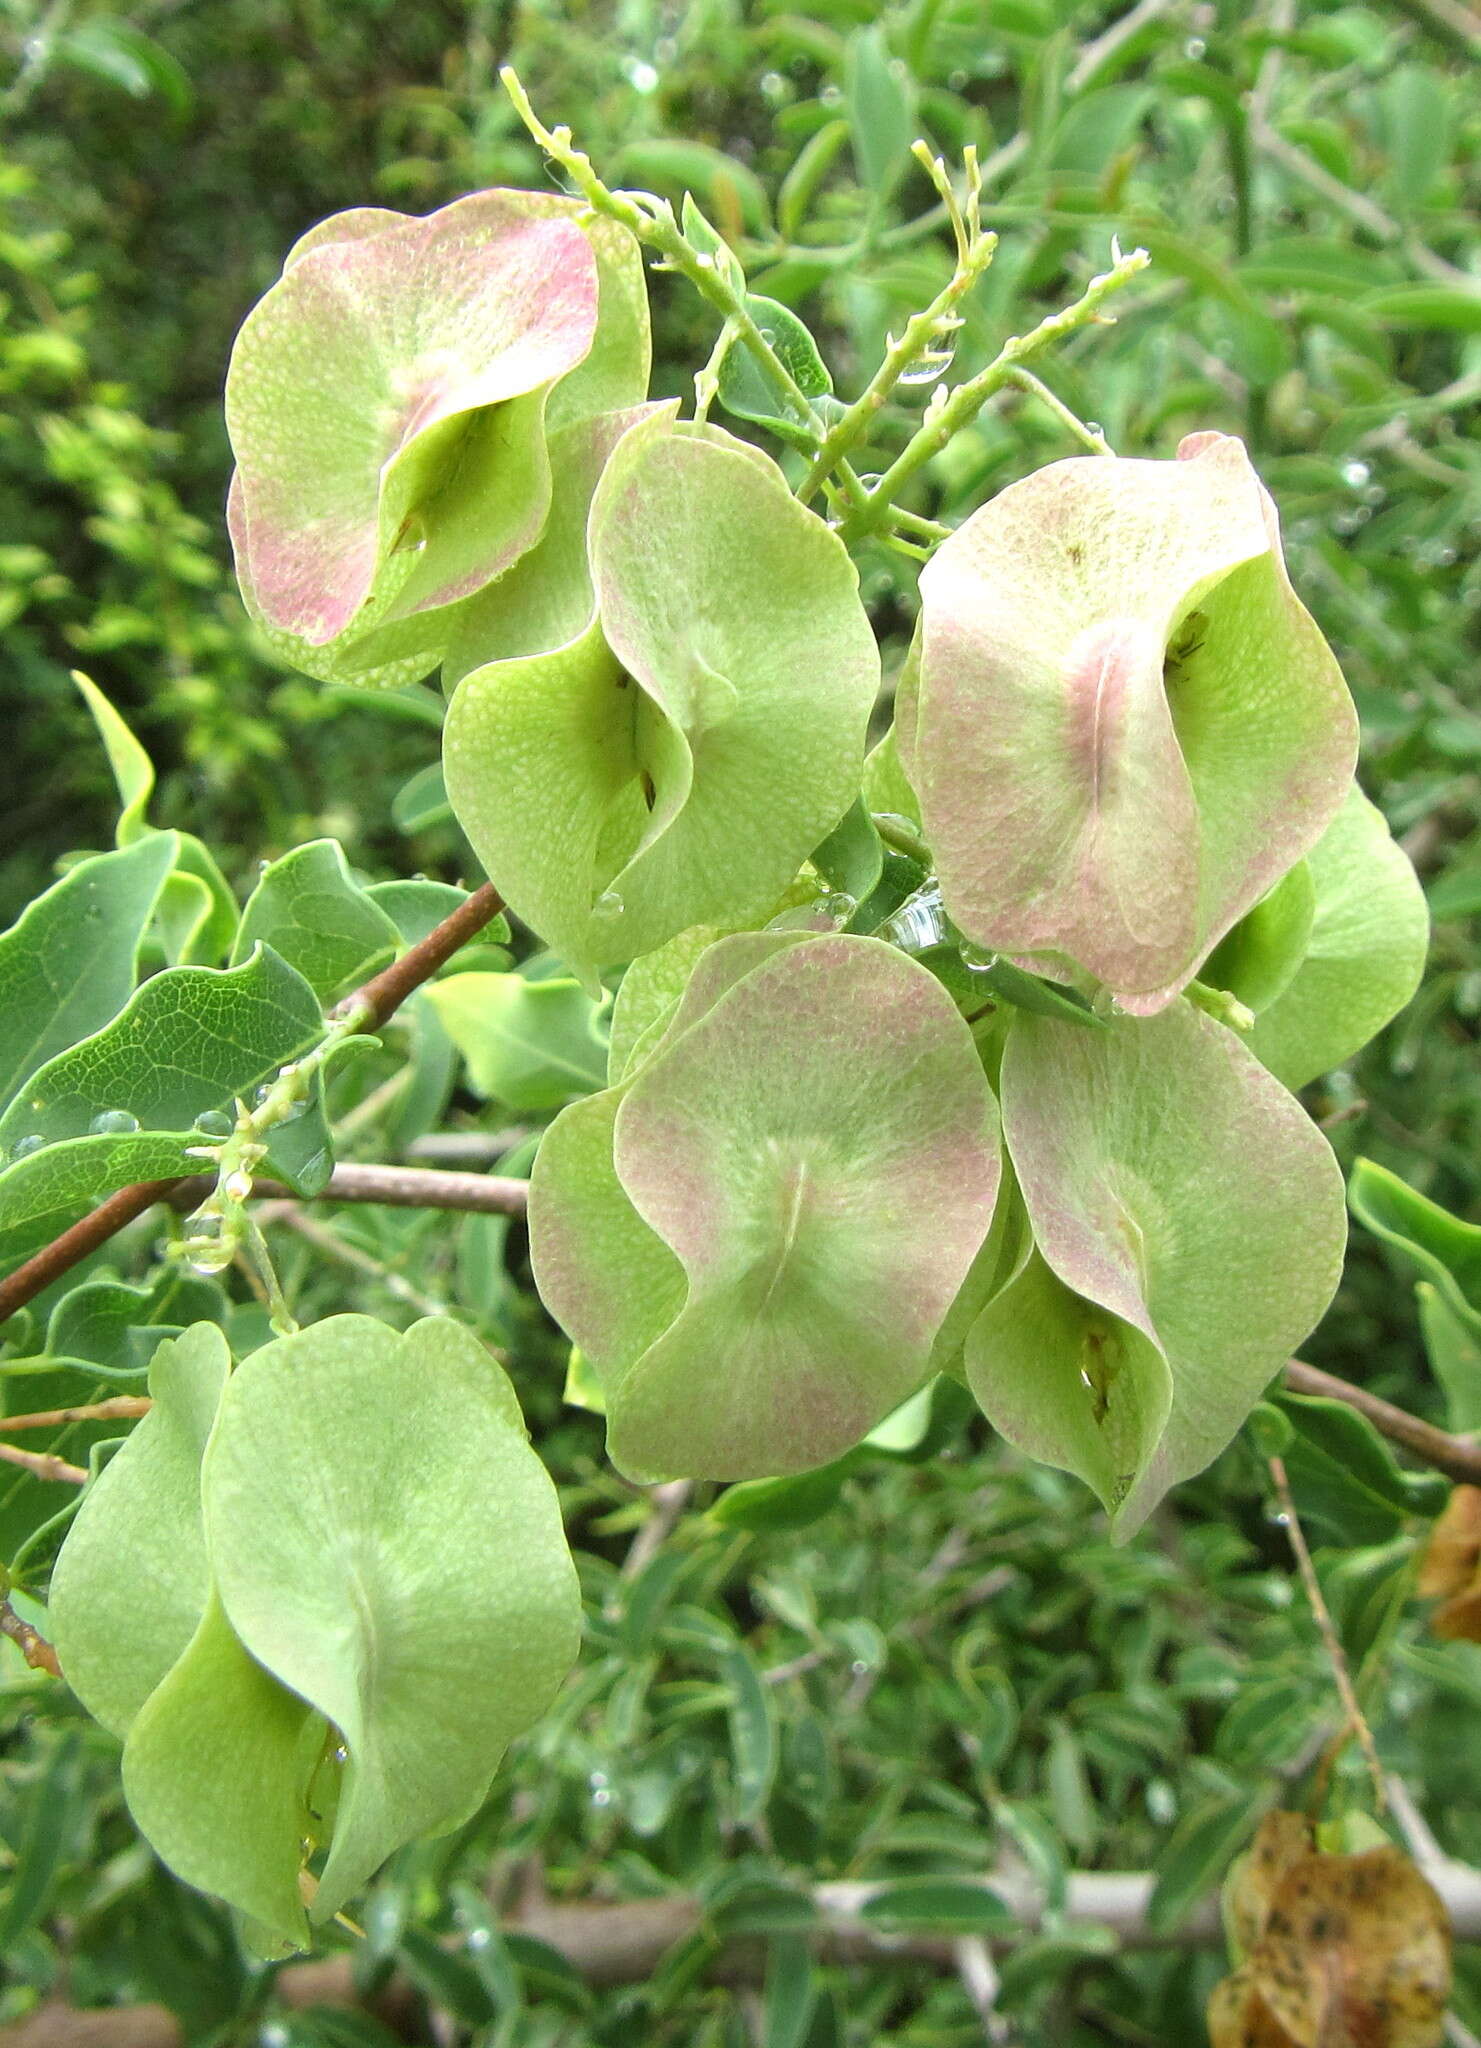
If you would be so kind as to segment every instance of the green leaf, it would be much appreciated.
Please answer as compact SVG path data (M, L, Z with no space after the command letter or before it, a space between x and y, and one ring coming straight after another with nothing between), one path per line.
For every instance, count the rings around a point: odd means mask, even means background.
M82 696L102 738L123 808L116 825L116 843L120 848L132 843L148 831L145 813L155 780L155 771L147 752L99 688L80 671L72 671L72 679Z
M1011 955L1019 966L1068 960L1111 989L1126 1010L1149 1015L1185 986L1214 944L1313 846L1340 807L1351 779L1357 721L1336 661L1289 585L1267 499L1239 441L1207 434L1186 439L1175 462L1073 459L1053 464L1003 491L944 543L921 574L922 628L918 669L908 664L897 699L897 746L919 800L948 915L974 945Z
M1269 1799L1267 1794L1259 1791L1215 1796L1184 1815L1156 1860L1156 1880L1148 1908L1148 1926L1156 1933L1171 1933L1205 1897L1218 1888L1237 1854L1243 1849Z
M133 1719L123 1755L123 1787L135 1822L165 1863L186 1881L226 1899L281 1943L307 1947L307 1924L299 1889L302 1842L310 1830L307 1793L324 1739L323 1721L249 1655L223 1615L218 1594L212 1589L192 1641Z
M940 985L901 953L873 939L771 932L727 938L704 953L662 1040L622 1086L565 1111L546 1135L531 1178L531 1251L543 1300L598 1369L607 1399L609 1455L630 1476L773 1477L838 1458L927 1378L932 1339L989 1224L998 1175L992 1104L969 1031Z
M699 194L709 215L731 243L740 241L746 231L765 232L770 223L765 188L748 165L700 140L667 136L641 139L627 143L617 154L611 173L624 182L641 184L680 200L688 190Z
M127 1002L134 989L139 951L175 854L174 835L162 834L81 862L28 907L16 924L0 936L0 1105L8 1104L32 1074L62 1051L102 1028Z
M200 1464L231 1364L224 1337L215 1323L205 1322L158 1346L150 1369L149 1388L154 1405L87 1490L60 1552L48 1597L54 1637L69 1683L92 1715L116 1734L125 1735L140 1709L189 1645L205 1611L209 1586L200 1504Z
M575 1658L580 1601L553 1488L526 1440L513 1387L472 1332L446 1320L424 1320L402 1335L362 1315L337 1316L253 1352L228 1383L203 1470L203 1500L209 1556L227 1618L253 1658L334 1724L349 1751L330 1848L312 1911L316 1921L332 1916L401 1842L452 1823L483 1793L509 1741L543 1712Z
M560 979L532 982L517 974L470 972L449 976L427 988L425 997L466 1062L471 1083L478 1093L519 1112L550 1110L603 1087L606 1077L607 1045L599 1026L603 1011L574 980Z
M1481 332L1481 291L1462 285L1433 284L1388 287L1369 295L1361 303L1364 311L1394 328L1449 331L1470 334Z
M846 1479L855 1468L858 1454L851 1452L831 1463L789 1478L751 1480L728 1486L717 1498L709 1511L711 1519L723 1527L736 1527L754 1531L798 1529L812 1524L837 1507Z
M1435 1285L1421 1281L1416 1286L1421 1328L1429 1362L1446 1395L1450 1429L1462 1433L1481 1430L1481 1315L1463 1317Z
M1349 1200L1354 1216L1379 1238L1405 1255L1463 1318L1481 1317L1481 1226L1459 1219L1373 1161L1360 1158L1354 1165L1349 1186Z
M88 1790L82 1766L80 1730L72 1727L55 1740L43 1770L16 1803L13 1835L8 1828L13 1855L9 1886L0 1899L0 1952L14 1958L21 1942L47 1911L81 1812L86 1808Z
M1099 1028L1103 1021L1093 1010L1088 1000L1075 989L1029 973L999 955L987 959L963 958L968 976L967 993L978 997L974 1009L990 997L1035 1014L1051 1017L1083 1027Z
M812 853L812 864L835 889L851 897L856 904L862 904L879 883L883 869L884 847L862 800L856 800L840 822Z
M1340 1273L1345 1235L1337 1162L1300 1107L1224 1027L1183 1001L1149 1019L1119 1019L1095 1034L1022 1012L1014 1018L1002 1061L1001 1094L1004 1134L1038 1250L966 1335L968 1381L995 1426L1030 1453L1077 1472L1099 1491L1120 1537L1137 1528L1168 1488L1201 1469L1224 1447L1330 1300Z
M910 149L917 130L911 78L903 65L891 55L884 24L857 30L849 39L845 52L844 90L859 181L880 204L891 196L910 160Z
M1284 1456L1302 1518L1319 1521L1344 1545L1383 1543L1396 1534L1404 1517L1438 1515L1450 1494L1450 1482L1438 1475L1406 1472L1397 1464L1390 1448L1367 1419L1342 1401L1282 1394L1278 1406L1296 1426L1296 1437Z
M731 1791L735 1821L744 1826L759 1821L769 1797L777 1766L777 1739L773 1692L765 1683L753 1655L738 1643L721 1654L718 1671L727 1689L731 1758Z
M412 835L450 818L451 814L440 762L430 763L419 769L395 792L390 808L392 821L400 833Z
M15 1147L38 1135L49 1146L68 1139L188 1129L196 1116L230 1103L307 1049L323 1032L322 1011L306 981L271 951L260 947L246 963L229 971L187 967L170 969L144 984L114 1021L37 1070L0 1120L0 1142L15 1162ZM8 1184L18 1169L14 1163L0 1175L0 1219L5 1218Z
M1298 1088L1352 1056L1409 1001L1420 983L1428 945L1428 918L1423 894L1406 855L1395 845L1378 810L1354 786L1340 812L1307 857L1314 894L1309 938L1295 973L1259 1013L1245 1043L1287 1087Z
M804 2048L815 2002L814 1966L806 1940L798 1935L784 1935L770 1941L762 2011L763 2037L767 2048Z
M589 541L599 616L581 636L545 656L496 662L464 676L449 707L445 755L446 782L460 822L500 892L595 993L597 971L652 950L694 923L735 924L766 914L857 793L865 726L878 684L878 652L857 594L856 573L835 534L791 496L774 464L712 428L702 436L654 418L628 431L611 457L593 501Z
M860 1906L860 1917L870 1926L888 1932L1002 1936L1011 1931L1015 1921L1007 1904L985 1884L935 1877L902 1878L873 1891Z
M244 909L231 957L233 966L248 958L258 943L269 947L304 978L324 1006L330 1004L396 955L400 934L391 916L352 878L341 846L330 838L303 844L266 867Z
M732 416L767 426L792 439L800 432L810 445L811 433L794 400L780 393L743 339L733 340L719 371L717 397ZM764 296L748 295L744 304L762 336L805 397L811 400L832 392L832 379L810 332L798 316L783 304Z

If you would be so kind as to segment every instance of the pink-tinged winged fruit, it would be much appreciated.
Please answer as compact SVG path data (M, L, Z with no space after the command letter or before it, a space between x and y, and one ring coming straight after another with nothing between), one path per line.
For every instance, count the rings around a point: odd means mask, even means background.
M601 968L630 961L696 924L736 925L765 915L858 793L867 720L879 685L878 653L846 550L822 520L795 500L770 459L716 429L677 426L661 411L629 428L610 455L595 490L586 532L590 609L565 642L537 655L494 660L462 676L449 709L443 757L449 797L476 853L509 904L589 983Z
M1237 439L1208 433L1183 442L1176 462L1090 458L1058 462L1004 491L946 542L923 573L921 641L900 701L900 754L918 794L949 914L976 944L1079 968L1110 988L1128 1010L1151 1014L1172 1000L1221 936L1313 846L1342 803L1356 754L1356 718L1336 661L1290 586L1273 507Z
M546 438L600 411L637 404L647 387L648 330L636 244L610 224L577 225L575 203L555 196L488 191L421 218L362 208L319 224L294 247L280 280L246 319L227 380L227 422L238 461L227 510L245 602L268 636L290 660L328 678L397 683L426 672L440 659L461 601L490 583L539 540L551 504L552 462Z
M991 1222L999 1172L995 1108L968 1029L938 982L906 957L873 939L768 931L723 939L703 954L668 1024L617 1086L566 1109L546 1133L531 1182L531 1250L543 1299L602 1377L613 1462L633 1477L751 1478L801 1470L839 1456L916 1389L929 1373L933 1339Z
M1342 1179L1331 1150L1297 1103L1230 1031L1182 999L1152 1019L1117 1019L1098 1031L1022 1012L1012 1018L1001 1068L1002 1131L1034 1240L964 1338L966 1376L990 1420L1021 1448L1086 1478L1113 1512L1118 1535L1134 1531L1170 1487L1200 1470L1227 1444L1274 1375L1323 1313L1336 1287L1346 1238Z

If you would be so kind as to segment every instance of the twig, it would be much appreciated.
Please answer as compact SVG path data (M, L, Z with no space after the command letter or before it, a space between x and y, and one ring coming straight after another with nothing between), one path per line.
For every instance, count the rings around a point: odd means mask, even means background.
M147 1396L117 1396L87 1405L13 1415L0 1416L0 1431L13 1432L42 1427L60 1426L67 1423L143 1416L153 1404Z
M1099 307L1148 265L1150 258L1144 249L1136 249L1124 254L1114 250L1112 268L1092 278L1076 302L1043 320L1025 335L1009 337L992 363L974 377L954 389L934 408L898 457L844 523L846 538L857 538L878 527L904 483L946 446L957 432L975 418L991 396L1009 382L1020 364L1083 326L1103 318Z
M526 1211L527 1181L516 1178L394 1165L347 1163L336 1166L325 1188L312 1199L320 1201L520 1216ZM209 1176L193 1176L171 1185L169 1198L174 1206L188 1207L214 1184ZM252 1182L251 1198L297 1203L300 1199L287 1185L265 1178Z
M652 1511L637 1531L622 1564L620 1576L627 1580L636 1578L657 1553L682 1515L693 1493L693 1481L686 1479L679 1479L654 1485L649 1491Z
M502 898L487 883L475 891L423 940L343 1002L335 1014L338 1021L353 1019L357 1028L377 1028L388 1020L398 1006L502 909ZM131 1185L121 1189L21 1265L0 1284L0 1323L158 1202L167 1198L178 1182L173 1179Z
M87 1471L51 1453L31 1452L5 1442L0 1442L0 1461L18 1466L43 1481L67 1482L78 1485L84 1484L88 1477Z
M1169 11L1173 0L1139 0L1137 4L1105 30L1101 35L1084 47L1065 80L1065 92L1070 95L1076 95L1092 82L1100 68L1146 25Z
M1378 1811L1382 1813L1388 1800L1385 1777L1370 1728L1359 1704L1343 1648L1321 1589L1299 1519L1282 1458L1273 1455L1267 1461L1280 1505L1281 1517L1314 1620L1323 1641L1334 1682L1347 1717L1349 1732L1356 1736L1371 1776Z
M334 1015L355 1019L359 1029L376 1029L383 1025L415 990L429 980L460 948L484 929L503 908L503 900L492 884L485 884L471 892L464 902L425 937L341 1003Z
M30 1668L45 1671L58 1679L62 1676L59 1662L54 1648L34 1627L16 1614L8 1599L0 1601L0 1634L15 1642Z
M372 1278L389 1292L426 1316L439 1317L446 1315L446 1304L425 1293L374 1256L341 1238L333 1230L303 1214L296 1206L286 1206L275 1219L293 1230L323 1255Z
M1008 2023L997 2008L997 1998L1001 1987L999 1975L988 1943L979 1935L959 1938L953 1945L957 1972L967 1996L982 2022L984 2039L990 2044L1006 2044L1012 2039Z
M1416 267L1438 281L1472 286L1474 279L1420 242L1378 204L1344 184L1314 158L1278 132L1267 121L1250 120L1250 137L1260 151L1333 205L1384 245L1401 247Z
M1295 1393L1341 1401L1364 1415L1384 1435L1424 1463L1460 1484L1481 1485L1481 1445L1461 1436L1452 1435L1412 1415L1364 1389L1299 1360L1291 1360L1285 1370L1285 1382Z

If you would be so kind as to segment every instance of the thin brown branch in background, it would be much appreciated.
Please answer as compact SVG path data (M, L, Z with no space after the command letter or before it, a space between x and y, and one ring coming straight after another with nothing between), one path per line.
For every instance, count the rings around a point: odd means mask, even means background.
M62 1676L55 1649L35 1628L15 1613L8 1600L0 1600L0 1634L17 1644L28 1666L33 1669L42 1670L57 1678Z
M1283 1460L1273 1455L1267 1461L1280 1506L1280 1515L1314 1620L1318 1628L1347 1721L1347 1730L1357 1739L1372 1779L1377 1812L1382 1813L1387 1805L1387 1784L1372 1733L1359 1703L1341 1642L1324 1598L1296 1508Z
M65 1482L78 1485L84 1484L88 1477L87 1471L51 1453L31 1452L5 1442L0 1442L0 1461L17 1466L43 1481Z
M117 1396L83 1406L0 1416L0 1431L13 1432L42 1427L54 1427L74 1422L139 1417L148 1412L152 1404L147 1396Z

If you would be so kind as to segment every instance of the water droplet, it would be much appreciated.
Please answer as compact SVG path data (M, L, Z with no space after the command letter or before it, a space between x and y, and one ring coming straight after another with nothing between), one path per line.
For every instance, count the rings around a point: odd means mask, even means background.
M939 885L931 881L911 895L880 927L876 935L908 953L919 953L945 940L947 930Z
M1086 421L1085 424L1088 432L1094 436L1103 437L1104 429L1100 421Z
M820 102L830 107L840 105L843 100L843 92L837 84L830 83L824 87L819 95Z
M38 1134L29 1134L16 1141L11 1154L12 1161L18 1161L33 1154L44 1147L47 1141L44 1137Z
M636 91L645 95L653 92L659 84L659 72L649 61L630 56L624 61L622 68L625 76Z
M763 75L760 82L761 93L766 100L775 104L791 96L792 88L788 80L780 73L773 71Z
M491 1931L485 1927L476 1927L467 1934L466 1945L470 1951L479 1952L487 1949L491 1943Z
M288 1105L283 1111L278 1119L279 1124L290 1124L299 1120L309 1113L313 1106L312 1096L305 1095Z
M140 1129L139 1119L131 1112L124 1110L105 1110L92 1117L89 1127L90 1133L98 1135L124 1135L136 1132Z
M961 319L953 316L943 320L927 341L921 353L899 377L899 385L907 387L919 387L935 384L953 365L957 344L957 333L962 325Z
M260 2048L289 2048L291 2037L288 2028L278 2022L269 2022L261 2027L258 2037Z
M591 1798L592 1805L599 1808L606 1807L611 1803L612 1797L611 1791L604 1788L593 1792Z
M224 1271L231 1262L231 1249L224 1244L217 1246L199 1246L193 1251L189 1261L190 1268L196 1275L206 1278L214 1278Z
M868 1663L862 1659L853 1659L850 1665L850 1672L856 1677L865 1675L869 1669Z
M598 896L592 908L592 916L602 919L612 919L622 915L625 907L623 897L617 890L608 888Z
M1202 58L1206 51L1206 43L1203 38L1195 36L1187 39L1184 46L1184 52L1186 57L1191 60L1196 61Z
M957 68L950 73L947 81L949 89L953 92L961 92L969 82L969 75L965 69Z
M335 1764L344 1765L349 1761L349 1753L346 1745L342 1743L336 1746L331 1755L331 1759Z
M1358 489L1366 485L1370 480L1371 472L1369 465L1361 460L1351 460L1342 465L1342 475L1345 482L1353 489Z
M205 1110L194 1119L194 1128L206 1136L217 1138L225 1138L231 1135L235 1127L233 1118L224 1111L214 1110Z

